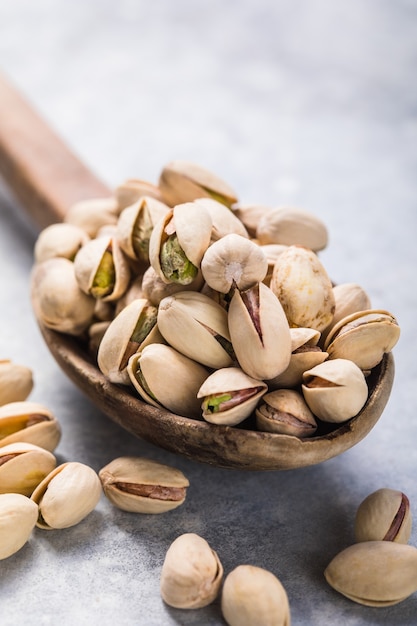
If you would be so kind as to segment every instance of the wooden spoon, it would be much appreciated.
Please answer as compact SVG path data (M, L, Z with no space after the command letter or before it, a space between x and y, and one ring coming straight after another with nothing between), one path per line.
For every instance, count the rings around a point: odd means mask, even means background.
M389 398L394 378L394 361L391 354L385 355L382 361L373 371L368 381L370 391L367 403L356 417L323 435L305 439L251 430L251 425L245 428L212 425L202 421L185 418L146 404L126 388L109 383L91 360L84 345L75 338L52 331L38 322L44 339L57 362L70 379L83 391L100 410L131 433L163 448L195 460L226 468L258 470L283 470L313 465L339 455L363 439L378 421ZM76 201L92 197L107 197L112 193L64 144L8 81L0 76L0 173L23 206L41 228L63 219L67 210Z

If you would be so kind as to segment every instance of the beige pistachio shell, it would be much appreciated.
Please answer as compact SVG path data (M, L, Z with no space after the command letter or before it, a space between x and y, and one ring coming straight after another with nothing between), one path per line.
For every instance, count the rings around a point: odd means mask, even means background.
M116 237L110 236L103 236L92 240L80 249L74 260L74 270L79 287L84 293L107 302L115 301L122 296L128 287L131 274L130 268L127 260L120 247Z
M33 378L33 373L31 369L25 365L19 364L7 359L0 360L0 406L13 402L20 401L24 401L30 394L33 388L34 383Z
M248 289L265 278L268 268L267 258L258 245L252 241L240 235L231 233L225 236L211 245L204 255L201 265L203 276L207 284L213 289L222 293L227 293L235 286L242 290Z
M164 298L160 303L157 317L159 330L167 343L186 356L210 368L219 368L233 365L233 351L228 326L227 313L222 307L209 297L199 292L185 291Z
M288 245L299 245L310 249L316 252L325 248L328 242L328 235L326 226L318 217L307 211L292 207L279 207L267 212L260 218L256 232L256 237L260 244L268 244L272 243Z
M264 205L253 203L236 203L232 208L235 215L244 225L250 237L255 239L258 225L262 217L267 213L272 210L272 208Z
M357 415L365 404L368 396L368 388L365 377L361 369L352 361L345 359L333 359L324 362L307 371L303 375L302 392L309 407L315 416L324 421L337 423L345 421Z
M321 331L329 325L334 315L335 303L332 284L326 270L313 251L302 246L290 246L278 258L274 268L270 284L271 288L282 304L290 326L295 327L309 327Z
M55 456L47 450L33 444L24 442L16 442L0 447L0 493L18 493L26 496L30 496L39 483L55 468L56 464Z
M156 324L157 316L157 308L151 305L146 299L140 298L127 305L112 321L105 332L98 349L97 360L99 369L111 382L128 385L130 381L127 371L128 362L131 356L149 343L158 342L163 343L164 339L159 332Z
M42 404L28 401L23 401L19 402L13 402L0 407L0 448L11 443L23 442L27 442L53 452L60 440L61 436L61 428L59 422L52 412Z
M267 386L263 381L257 380L249 376L239 368L232 367L216 369L202 384L197 394L198 398L202 399L202 408L204 420L214 424L235 425L241 422L252 414L260 399L267 392Z
M196 418L201 417L200 402L197 398L197 393L209 373L204 367L180 353L170 346L162 344L151 344L144 347L142 351L132 356L128 365L128 373L131 381L136 390L145 401L154 406L162 406L174 413L185 417Z
M204 281L200 270L195 279L187 285L182 285L178 283L166 283L158 276L154 269L150 266L144 273L142 283L142 297L146 297L153 305L158 306L163 298L185 290L194 291L198 291L203 287Z
M162 196L158 186L150 182L135 178L128 178L117 186L115 190L115 195L119 212L120 212L125 208L132 205L142 197L145 196L154 198L162 202Z
M400 328L396 319L392 314L384 310L371 309L354 313L340 320L332 329L328 335L324 345L330 359L341 358L353 360L364 372L370 370L380 362L384 354L390 352L399 340Z
M4 493L0 495L0 560L7 558L19 551L26 543L29 539L38 517L38 507L30 499L23 495L15 493Z
M394 605L404 600L417 591L417 547L386 541L369 541L355 544L345 549L332 560L325 570L325 577L329 585L352 601L365 605L375 607L385 607Z
M39 516L36 526L47 530L68 528L77 524L93 511L99 501L102 491L101 483L97 473L90 467L80 462L69 462L58 466L45 477L32 494L31 499L39 506Z
M117 238L122 249L129 258L135 260L149 261L149 243L150 235L156 223L170 210L167 205L149 196L143 196L133 204L123 209L119 217L117 225Z
M209 213L212 220L212 228L211 241L213 242L228 234L235 233L248 239L249 235L243 223L236 217L235 213L222 203L210 198L200 198L194 201L199 205L203 206Z
M287 594L282 584L276 576L269 571L259 567L244 564L235 568L226 576L223 587L221 599L221 608L223 616L229 626L290 626L290 608Z
M158 514L172 510L184 503L189 482L183 473L178 469L149 459L138 457L121 457L114 460L100 470L99 475L106 497L117 507L125 511L148 514Z
M237 201L236 195L229 185L222 180L216 175L199 165L183 160L176 160L167 164L163 169L160 175L159 182L159 187L165 202L170 206L174 206L180 203L192 201L199 198L206 197L215 199L230 207Z
M334 326L342 319L354 313L366 310L371 309L371 302L369 296L361 286L355 283L342 283L337 285L333 286L333 292L335 300L335 310L333 318L329 326L323 330L320 340L321 344L323 344L327 336Z
M53 258L34 266L31 276L31 293L32 303L37 319L46 327L59 332L74 335L81 335L90 324L93 318L95 303L94 299L81 290L75 277L74 264L66 258Z
M380 540L397 542L406 544L409 540L411 535L412 519L409 500L403 492L388 488L381 488L367 496L361 503L356 513L354 530L356 542Z
M213 602L219 593L223 577L223 568L217 553L213 550L205 539L194 533L186 533L176 538L167 551L161 572L160 583L160 590L163 601L174 608L187 609L197 609L208 605Z
M278 299L271 290L262 282L245 291L235 290L228 311L228 322L233 348L240 366L248 375L261 380L271 379L280 374L288 367L291 355L291 338L288 323L282 306Z
M301 438L312 436L317 429L317 424L314 416L307 405L301 393L295 390L285 389L281 389L268 393L263 396L256 409L256 422L258 430L296 436Z
M64 218L64 222L74 225L84 230L90 238L96 237L100 229L105 226L111 225L115 226L117 222L119 210L116 198L112 196L104 198L95 198L82 200L72 205L67 212Z
M50 258L58 257L62 257L73 260L78 250L91 239L82 228L68 223L57 223L52 224L41 231L35 243L34 250L34 256L35 262L39 263Z

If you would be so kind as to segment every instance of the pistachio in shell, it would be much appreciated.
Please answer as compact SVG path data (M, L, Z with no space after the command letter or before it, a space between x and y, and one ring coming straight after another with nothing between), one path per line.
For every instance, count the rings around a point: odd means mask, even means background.
M268 244L299 245L310 249L316 252L326 248L328 241L328 234L326 226L319 218L308 211L294 207L279 207L266 212L260 219L256 231L256 237L260 244Z
M405 544L409 541L411 534L412 522L412 518L409 499L404 493L398 490L387 488L381 488L368 495L360 504L356 513L354 529L356 542L377 540L392 541Z
M60 440L61 436L61 427L55 415L45 406L39 403L27 401L21 401L7 404L0 407L0 448L11 443L27 442L53 452Z
M256 409L256 423L259 430L264 431L300 437L300 438L313 436L317 429L317 423L311 411L307 405L301 393L295 390L287 389L280 389L268 393L263 396Z

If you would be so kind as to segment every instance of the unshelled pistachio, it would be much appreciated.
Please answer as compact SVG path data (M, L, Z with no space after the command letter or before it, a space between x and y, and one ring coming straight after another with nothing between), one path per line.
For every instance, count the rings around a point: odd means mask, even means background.
M120 457L112 461L98 472L106 497L117 507L123 510L136 513L155 514L163 513L176 508L184 503L189 482L185 476L179 469L144 458L138 457Z
M2 493L0 496L0 560L7 558L19 551L25 544L28 540L36 523L38 516L38 509L37 505L24 495L15 493Z
M256 423L259 430L264 431L296 436L302 438L314 435L317 428L317 424L314 416L307 405L301 393L295 390L287 389L279 389L271 392L263 396L256 410Z
M56 464L55 456L47 450L33 444L24 442L16 442L0 447L0 493L18 493L29 497L40 482L55 468Z
M409 501L406 495L400 491L387 488L381 488L367 496L362 502L358 508L355 519L355 538L357 542L377 540L391 541L406 544L409 540L411 534L412 518Z
M194 609L203 607L213 602L219 592L223 576L223 568L217 553L213 550L205 539L194 533L186 533L176 538L167 551L162 568L160 580L160 589L163 600L172 607L184 609Z
M268 244L272 243L288 245L299 245L310 249L316 252L325 248L328 242L328 235L326 226L318 217L307 211L293 207L279 207L266 212L260 219L256 231L256 237L260 244Z
M39 403L24 401L19 402L13 402L0 407L0 448L11 443L24 442L30 443L53 452L60 440L61 436L61 427L55 415L46 407Z
M7 359L2 359L0 362L0 406L13 402L20 401L24 401L30 394L33 388L33 373L31 369L25 365L19 364Z
M290 626L290 608L287 594L281 582L272 572L256 566L244 564L238 566L227 575L224 582L221 599L221 608L223 616L229 626Z

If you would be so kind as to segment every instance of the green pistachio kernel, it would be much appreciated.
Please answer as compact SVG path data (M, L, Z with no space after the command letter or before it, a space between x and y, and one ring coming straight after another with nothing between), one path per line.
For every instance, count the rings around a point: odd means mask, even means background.
M149 261L149 242L153 227L149 212L146 207L143 207L134 225L132 239L132 244L136 257L145 261Z
M158 311L156 307L152 306L144 306L139 316L131 336L128 342L122 359L119 366L120 371L126 367L131 356L137 352L139 347L149 334L156 324Z
M115 284L115 268L111 248L109 247L105 251L93 280L92 286L90 290L91 294L96 298L102 298L108 295L113 291Z
M178 283L182 285L188 285L195 279L198 273L198 269L186 256L180 245L176 234L171 234L161 246L160 259L161 268L164 275L170 282Z

